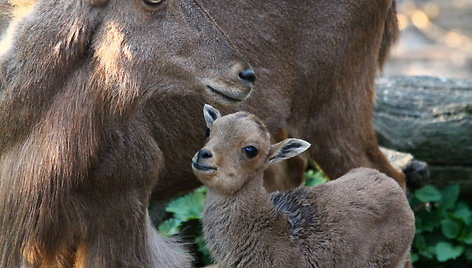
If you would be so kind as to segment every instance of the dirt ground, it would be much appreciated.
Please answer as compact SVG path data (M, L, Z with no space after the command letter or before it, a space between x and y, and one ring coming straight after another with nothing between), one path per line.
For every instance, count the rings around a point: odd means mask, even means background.
M399 41L393 50L384 70L384 75L425 75L448 78L472 78L472 0L397 0L398 16L402 31Z

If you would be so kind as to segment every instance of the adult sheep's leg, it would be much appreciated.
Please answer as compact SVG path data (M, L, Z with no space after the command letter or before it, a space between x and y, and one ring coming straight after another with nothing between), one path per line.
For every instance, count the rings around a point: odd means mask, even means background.
M178 244L159 236L151 223L148 212L148 201L156 178L162 170L163 154L155 141L142 126L141 121L135 120L122 127L119 131L111 132L106 144L112 144L99 157L100 161L90 174L90 184L84 185L79 198L84 201L85 217L88 229L85 239L86 255L83 267L161 267L166 268L191 266L191 257Z
M171 239L164 238L157 233L156 228L152 225L149 215L146 219L147 229L147 237L149 246L151 250L150 253L150 260L151 264L150 267L191 267L191 258L189 254L180 247L178 242Z
M404 174L394 168L382 153L379 148L371 120L371 100L368 98L362 101L363 105L357 105L353 104L347 105L342 108L333 108L328 105L323 105L312 111L311 112L307 121L303 125L298 127L298 132L300 137L309 141L312 145L308 152L310 157L316 162L327 176L333 179L341 176L354 168L361 167L368 167L376 169L395 179L404 190L405 188L405 178Z
M128 211L116 210L117 213L123 213L121 218L116 215L111 218L106 216L102 218L101 223L107 223L96 227L97 233L90 238L91 240L81 244L77 250L75 267L141 267L139 266L155 268L191 267L191 260L190 255L175 242L160 236L152 225L146 208L144 207L142 211ZM110 206L116 206L116 204L107 204Z
M300 137L313 143L309 153L329 177L336 178L357 167L369 167L377 169L396 179L399 184L405 189L405 179L403 174L394 168L380 151L375 134L372 122L374 91L373 85L377 68L383 63L390 47L396 38L398 30L395 7L395 2L389 1L361 1L366 12L373 12L367 21L363 21L370 27L369 31L362 27L350 27L350 32L344 31L343 39L351 41L348 46L339 39L332 40L333 46L328 50L314 48L317 52L316 61L325 62L324 66L314 65L313 74L307 89L307 93L296 97L295 104L300 107L311 107L305 111L300 111L296 106L292 107L292 119L289 123L296 128L294 133L299 133ZM359 16L347 16L344 24L349 26L356 25ZM362 13L358 6L352 10L353 14ZM335 27L339 32L343 30Z

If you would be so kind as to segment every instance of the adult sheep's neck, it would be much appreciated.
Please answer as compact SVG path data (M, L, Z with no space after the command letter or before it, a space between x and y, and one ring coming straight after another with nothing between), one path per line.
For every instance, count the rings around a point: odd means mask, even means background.
M269 245L279 238L288 236L288 229L286 217L275 211L270 202L268 194L263 187L262 182L262 173L260 176L253 178L236 193L230 196L223 196L211 190L208 190L203 220L203 224L206 242L216 261L228 266L234 266L235 263L244 263L240 256L248 255L244 251L250 249L264 249L270 252ZM283 235L287 232L287 236Z

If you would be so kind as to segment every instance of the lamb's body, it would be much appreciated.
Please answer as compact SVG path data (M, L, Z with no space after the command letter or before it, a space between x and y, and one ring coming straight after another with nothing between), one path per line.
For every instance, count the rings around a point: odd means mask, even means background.
M352 171L339 179L313 188L301 187L292 191L267 194L261 184L261 180L252 180L233 196L225 197L209 190L203 221L205 238L216 261L226 267L402 267L414 234L414 218L403 192L394 180L373 169L361 168Z
M310 143L290 138L271 146L268 132L261 120L249 113L238 113L219 118L219 112L208 105L204 110L207 125L211 132L208 142L192 159L194 173L208 188L203 221L204 234L210 250L216 262L225 267L404 267L415 231L413 214L402 189L393 179L376 170L368 168L355 169L336 180L313 188L302 187L286 192L267 193L263 186L263 174L265 166L294 156L308 149Z

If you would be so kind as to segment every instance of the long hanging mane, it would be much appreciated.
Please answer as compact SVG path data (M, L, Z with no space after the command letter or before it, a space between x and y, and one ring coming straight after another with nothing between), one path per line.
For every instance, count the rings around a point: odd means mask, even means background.
M100 20L99 11L88 1L40 1L33 11L21 19L15 27L10 47L0 58L0 126L2 130L0 134L0 209L2 213L0 217L0 267L19 267L23 257L27 260L43 259L44 263L64 262L47 253L64 250L64 243L72 244L77 234L71 231L72 226L79 224L68 217L74 208L65 196L86 177L97 151L100 137L99 131L102 127L98 104L101 98L92 90L95 82L85 79L90 71L89 58L91 39ZM21 1L25 8L35 1ZM10 2L5 4L13 8L13 12L20 2L14 5Z

